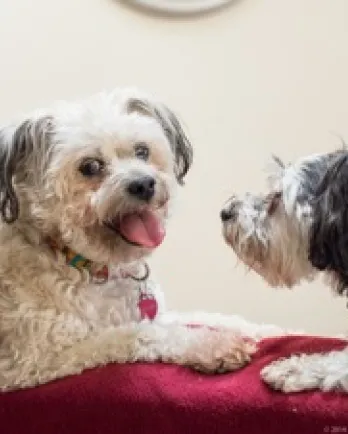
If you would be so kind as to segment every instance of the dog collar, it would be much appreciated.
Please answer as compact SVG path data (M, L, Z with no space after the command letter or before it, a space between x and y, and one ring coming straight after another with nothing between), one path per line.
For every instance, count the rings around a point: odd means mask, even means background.
M79 270L87 270L95 283L105 283L109 278L109 268L107 265L97 264L87 259L80 254L73 251L73 250L66 246L59 248L58 244L53 240L49 239L48 243L52 250L56 252L58 251L62 253L65 258L67 265L68 265Z
M110 275L108 266L95 263L87 259L80 254L78 254L68 247L59 248L58 244L52 240L48 240L48 243L52 250L56 252L59 251L64 255L67 265L80 270L86 269L95 283L100 284L106 283L109 279ZM138 306L141 318L142 319L148 319L153 320L157 314L158 308L158 304L147 283L150 272L148 264L144 262L145 272L142 277L135 276L128 272L120 271L120 277L126 279L131 279L138 283L137 288L139 292Z

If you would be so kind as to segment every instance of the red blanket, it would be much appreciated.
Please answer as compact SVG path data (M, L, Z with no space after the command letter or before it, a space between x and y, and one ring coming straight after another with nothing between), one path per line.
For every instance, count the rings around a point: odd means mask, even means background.
M260 369L272 360L296 352L316 352L343 348L345 342L331 339L304 337L289 337L265 340L252 363L244 369L236 373L217 376L205 376L181 367L157 364L112 365L88 371L81 375L60 380L34 389L4 394L0 394L0 432L4 434L181 434L296 434L348 433L348 396L332 393L309 392L291 395L286 395L269 390L259 379Z

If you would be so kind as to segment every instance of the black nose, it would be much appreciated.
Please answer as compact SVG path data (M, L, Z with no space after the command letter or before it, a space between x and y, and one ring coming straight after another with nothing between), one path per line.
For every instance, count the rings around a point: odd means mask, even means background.
M154 196L155 188L155 183L156 183L155 179L149 176L144 176L133 181L129 184L127 189L129 194L139 199L144 201L148 201Z
M231 219L232 217L232 211L230 210L223 209L220 213L220 217L223 222L225 222Z

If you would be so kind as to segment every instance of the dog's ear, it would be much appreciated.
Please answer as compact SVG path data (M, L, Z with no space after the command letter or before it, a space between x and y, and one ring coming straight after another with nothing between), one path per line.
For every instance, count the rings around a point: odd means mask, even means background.
M170 144L174 156L175 166L175 174L179 184L184 184L184 178L191 166L193 157L193 151L192 146L180 122L175 114L165 106L161 104L152 102L146 99L132 98L128 100L128 112L137 111L153 117L158 121L166 135Z
M177 179L180 184L184 183L184 178L191 166L193 157L193 151L192 146L183 129L180 122L173 112L163 105L162 107L158 107L154 110L157 118L161 125L171 145L175 160L175 171Z
M279 184L284 174L285 169L285 165L280 158L272 154L272 158L265 167L267 175L267 183L270 189L275 190L277 190L281 188Z
M348 288L348 152L338 154L338 155L329 167L319 186L313 201L313 218L310 231L309 244L309 260L314 267L322 271L333 272L339 293L347 292Z
M0 129L0 213L3 220L7 223L12 223L19 218L19 202L15 188L15 184L18 180L22 181L38 174L44 163L50 141L53 123L51 117L39 117L36 119L28 119L16 125L13 125Z

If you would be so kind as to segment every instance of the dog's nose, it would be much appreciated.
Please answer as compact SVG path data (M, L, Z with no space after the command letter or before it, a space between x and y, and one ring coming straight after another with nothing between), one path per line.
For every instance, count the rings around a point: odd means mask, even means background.
M222 209L220 213L220 217L222 221L222 222L226 222L230 220L235 220L238 216L238 207L240 206L240 202L234 195L230 200L228 206Z
M145 201L149 201L154 195L156 182L154 178L150 176L144 176L133 181L129 184L127 189L129 194L141 200Z
M232 217L232 213L231 209L223 209L220 213L220 217L223 222L225 222L231 219Z

